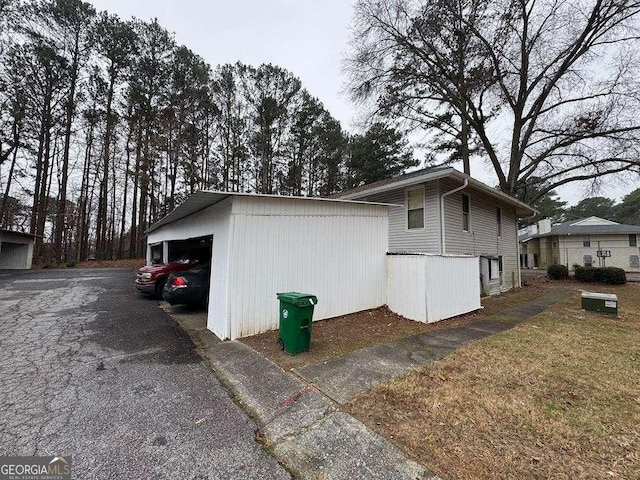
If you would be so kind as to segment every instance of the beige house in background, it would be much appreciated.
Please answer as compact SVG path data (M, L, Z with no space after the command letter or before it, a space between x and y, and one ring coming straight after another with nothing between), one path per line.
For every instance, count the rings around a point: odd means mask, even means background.
M392 204L389 208L389 253L417 253L447 255L471 255L479 258L481 290L483 295L496 294L520 285L517 226L518 218L532 216L536 211L524 203L465 174L450 167L443 166L424 169L358 187L331 196L335 198Z
M549 265L556 264L566 265L570 270L574 265L598 267L602 266L622 268L627 271L640 271L640 251L639 246L640 226L621 224L598 217L593 216L587 218L575 220L552 226L549 219L542 220L535 225L519 231L520 245L520 264L522 268L534 268L546 269Z

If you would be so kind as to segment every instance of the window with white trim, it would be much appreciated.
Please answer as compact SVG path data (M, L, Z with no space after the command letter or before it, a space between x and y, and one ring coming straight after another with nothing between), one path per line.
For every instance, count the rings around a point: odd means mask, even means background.
M630 261L630 268L640 268L640 256L638 255L630 255L629 259Z
M496 210L497 233L497 237L502 237L502 211L501 207L497 207Z
M638 246L637 241L637 235L635 234L629 234L629 246L632 247L636 247Z
M424 228L424 188L407 190L406 196L407 208L407 229L420 229Z
M584 237L583 235L583 247L591 247L591 242L590 237L589 235L585 235Z
M583 262L585 267L589 267L593 266L593 260L591 255L584 255L583 258Z

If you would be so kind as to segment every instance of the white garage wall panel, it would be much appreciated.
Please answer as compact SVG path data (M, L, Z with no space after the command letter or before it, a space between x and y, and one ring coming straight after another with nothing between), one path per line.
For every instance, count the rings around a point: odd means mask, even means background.
M440 255L412 255L387 255L387 304L391 310L409 319L430 323L470 312L480 308L479 262L477 257Z
M314 321L381 306L386 302L386 274L385 257L388 242L387 207L383 206L307 200L236 197L233 204L232 235L232 251L230 269L229 310L230 338L234 339L278 328L278 304L276 292L298 291L317 295L319 302L314 311Z

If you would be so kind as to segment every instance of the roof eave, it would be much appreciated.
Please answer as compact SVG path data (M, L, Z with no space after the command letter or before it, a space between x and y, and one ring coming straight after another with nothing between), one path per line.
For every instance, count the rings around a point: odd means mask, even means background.
M455 170L452 168L446 170L442 170L430 173L426 173L423 175L402 180L395 182L389 183L368 189L342 195L338 198L346 200L350 200L367 197L373 195L415 184L447 177Z
M441 170L423 175L402 180L341 196L338 198L345 199L353 199L364 198L373 195L417 184L435 180L442 178L451 177L457 178L463 181L467 179L470 185L504 201L504 202L516 207L516 215L520 217L525 218L537 215L539 212L535 209L524 203L496 189L492 188L462 172L450 168L445 170Z

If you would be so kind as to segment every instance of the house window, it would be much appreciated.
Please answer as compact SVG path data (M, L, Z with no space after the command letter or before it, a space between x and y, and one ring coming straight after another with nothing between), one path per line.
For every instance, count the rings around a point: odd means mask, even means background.
M583 247L591 247L591 244L590 237L591 236L587 235L583 237Z
M463 225L463 231L470 231L470 197L466 194L462 194L462 203Z
M592 256L590 255L584 255L583 258L583 262L585 267L591 267L593 264Z
M640 268L640 256L638 255L630 255L629 260L630 258L630 267L633 268Z
M552 248L557 248L558 246L558 242L556 241L552 241Z
M637 235L635 234L629 234L629 246L632 247L637 247Z
M424 188L407 190L407 225L408 229L420 229L424 228Z
M502 237L502 209L499 207L497 207L496 212L497 232L497 237Z

